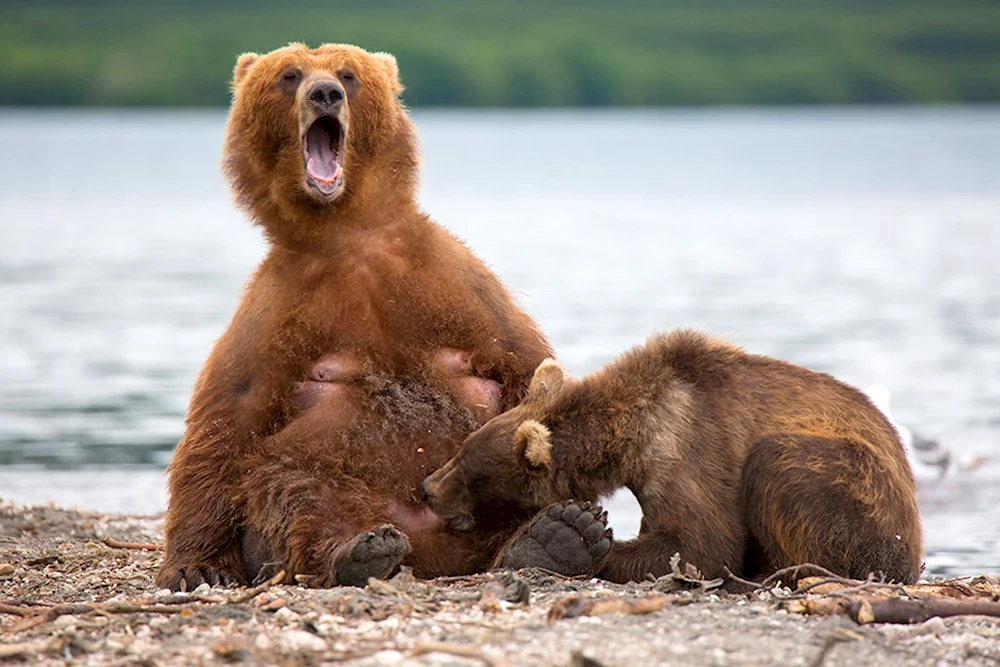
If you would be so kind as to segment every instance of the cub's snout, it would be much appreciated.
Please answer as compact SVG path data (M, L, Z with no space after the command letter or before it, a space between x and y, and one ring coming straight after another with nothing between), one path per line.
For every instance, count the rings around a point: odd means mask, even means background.
M471 512L471 506L467 489L458 478L453 461L443 467L424 479L420 486L423 499L435 514L446 520L450 528L461 531L471 530L475 525Z

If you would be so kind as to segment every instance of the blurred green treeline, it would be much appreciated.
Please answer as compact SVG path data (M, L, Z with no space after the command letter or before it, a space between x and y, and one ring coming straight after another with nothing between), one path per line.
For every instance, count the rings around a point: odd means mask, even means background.
M1000 101L1000 2L979 0L671 0L656 2L636 0L487 0L408 2L400 0L288 0L281 2L218 0L159 2L112 0L0 2L0 105L225 105L228 101L227 79L239 52L267 51L290 42L348 42L397 54L410 106L694 105L699 104L916 103Z

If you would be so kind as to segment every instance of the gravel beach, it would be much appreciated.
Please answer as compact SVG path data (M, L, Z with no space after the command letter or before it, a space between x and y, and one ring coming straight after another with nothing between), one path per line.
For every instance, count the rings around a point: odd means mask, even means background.
M0 661L61 665L158 665L271 664L567 666L712 665L996 665L1000 660L1000 617L980 615L935 618L917 624L858 623L846 614L796 613L824 611L848 598L833 584L818 584L806 594L779 586L738 595L686 584L678 577L621 586L595 580L571 580L534 570L427 581L414 580L406 570L388 582L371 582L367 588L314 589L288 585L266 585L253 589L202 588L186 595L157 590L152 581L161 557L162 518L106 514L0 501ZM987 576L950 581L934 588L992 610L1000 597L998 580ZM887 586L861 584L859 595L907 594Z

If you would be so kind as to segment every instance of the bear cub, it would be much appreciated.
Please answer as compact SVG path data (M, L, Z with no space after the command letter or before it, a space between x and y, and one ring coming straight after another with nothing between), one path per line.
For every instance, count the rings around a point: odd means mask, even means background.
M900 440L892 425L864 394L831 376L743 350L693 330L656 335L600 370L575 381L550 359L538 366L524 401L491 420L468 437L457 455L422 483L429 506L453 527L469 530L497 507L530 521L509 541L494 565L505 567L539 566L569 575L592 574L619 583L668 574L674 553L710 577L735 575L760 579L782 567L811 562L846 577L863 578L871 572L906 584L916 580L921 570L921 531L913 477ZM614 543L600 507L590 504L622 487L630 488L642 508L640 531L635 540Z

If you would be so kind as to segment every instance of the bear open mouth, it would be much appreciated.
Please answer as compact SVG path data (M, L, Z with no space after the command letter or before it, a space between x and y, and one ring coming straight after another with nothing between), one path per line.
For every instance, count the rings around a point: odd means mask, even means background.
M303 138L303 153L307 183L325 195L333 195L343 178L344 132L340 123L335 117L325 116L317 119L310 125Z

